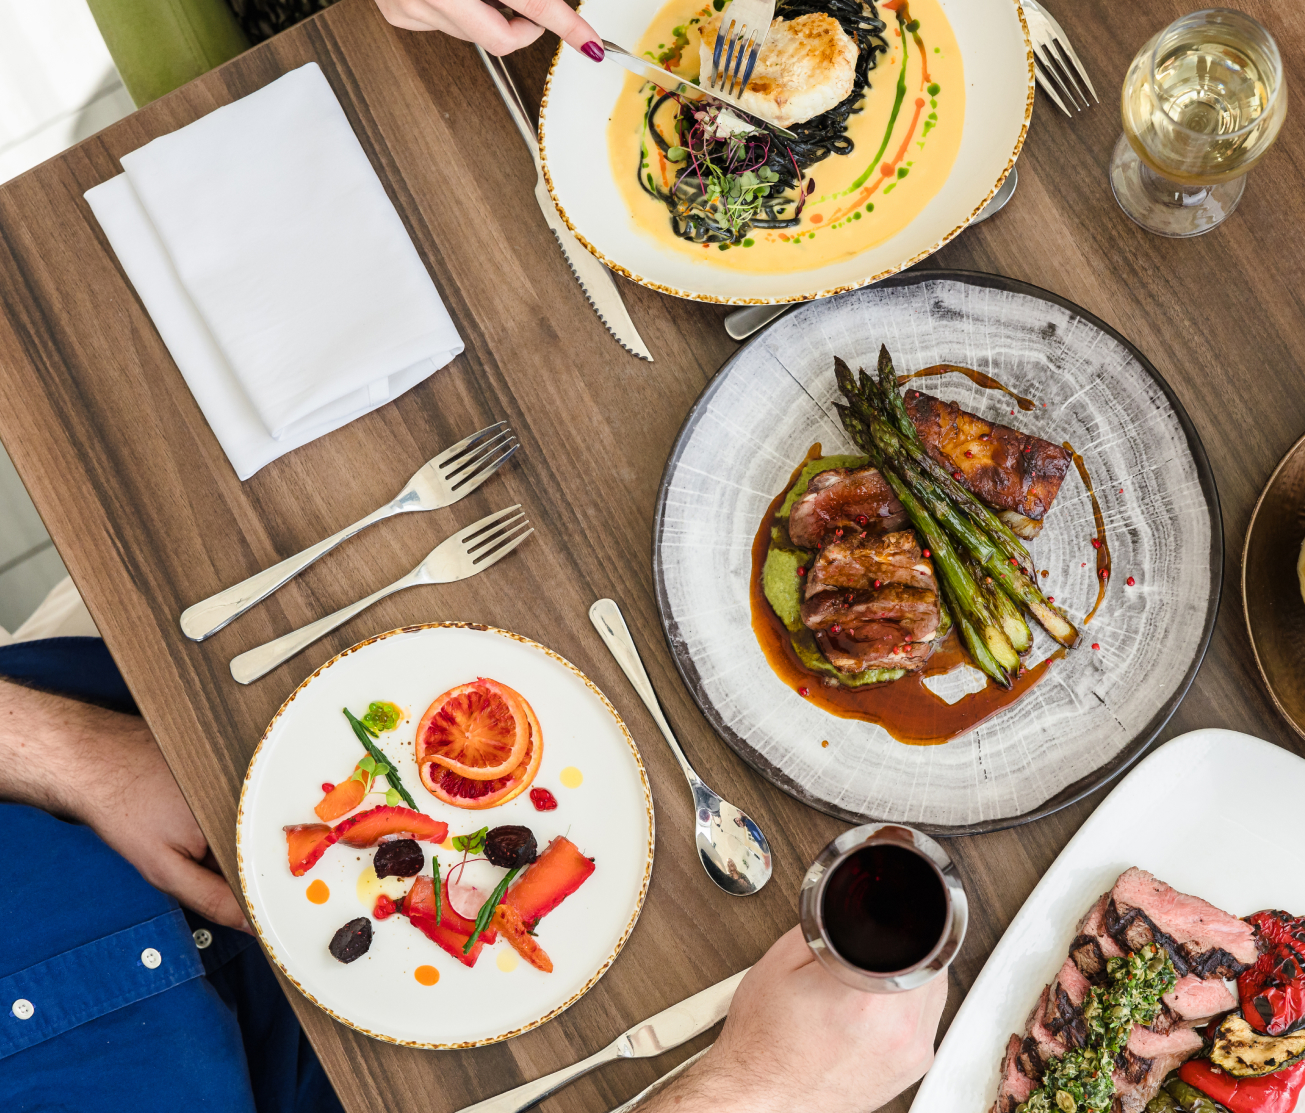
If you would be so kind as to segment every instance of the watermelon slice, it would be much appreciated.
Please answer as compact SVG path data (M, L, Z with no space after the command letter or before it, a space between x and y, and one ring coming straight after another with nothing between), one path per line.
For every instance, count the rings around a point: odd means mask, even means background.
M575 892L595 869L594 862L583 855L571 841L564 837L557 837L551 841L545 850L516 880L508 890L502 903L511 907L519 914L524 925L531 929L568 896Z
M288 826L284 828L287 837L289 863L292 874L297 877L302 875L312 868L325 851L335 840L334 833L329 825L321 823Z

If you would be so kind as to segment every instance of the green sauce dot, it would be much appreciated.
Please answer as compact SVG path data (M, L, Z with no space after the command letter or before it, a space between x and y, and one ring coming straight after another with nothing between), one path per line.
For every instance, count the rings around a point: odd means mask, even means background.
M898 179L904 179L909 173L909 169L906 167L898 167L896 174Z
M755 245L755 240L751 238L745 238L742 242L742 247L749 248Z
M937 83L932 83L926 88L931 97L936 97L940 91L940 85Z
M808 233L808 238L809 238L813 239L815 236L815 232L812 232Z
M930 103L930 107L936 109L937 107L937 99L931 99Z
M932 112L925 118L929 121L936 121L938 117L936 112Z
M873 212L875 207L873 202L866 205L866 212Z
M860 211L856 211L851 215L851 219L858 220L862 218L862 215Z
M920 21L918 19L910 21L906 26L906 30L913 34L919 30L920 26Z
M935 47L934 50L935 53L939 53L941 52L941 48L939 47Z
M726 243L722 243L718 245L718 250L723 251L728 250L730 245Z

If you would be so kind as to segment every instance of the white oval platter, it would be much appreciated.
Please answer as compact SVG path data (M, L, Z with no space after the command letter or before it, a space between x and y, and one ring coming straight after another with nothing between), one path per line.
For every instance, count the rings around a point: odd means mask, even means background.
M404 627L361 642L330 660L296 689L272 719L250 763L240 800L237 832L240 879L252 923L271 958L307 997L338 1020L374 1038L421 1048L469 1047L504 1040L543 1023L579 999L609 969L637 922L650 879L654 845L653 805L648 781L634 741L611 703L576 667L546 648L512 633L479 625L451 623ZM378 742L423 812L450 825L450 836L502 823L530 826L542 850L552 837L565 834L596 861L596 872L539 925L538 939L555 964L550 975L522 963L506 972L495 961L507 943L485 948L475 968L465 968L400 916L374 922L370 952L346 966L331 956L326 946L339 926L373 911L358 898L357 883L375 851L335 845L301 878L290 874L283 826L314 821L323 782L339 782L363 754L341 710L363 713L376 700L389 700L405 710L405 722ZM413 751L416 726L429 703L446 690L480 676L496 679L520 692L536 711L544 739L544 755L534 785L550 789L560 804L555 811L537 812L526 793L502 806L473 812L442 804L421 785ZM431 853L438 853L445 873L462 855L424 843L429 874ZM309 903L305 890L319 878L330 888L324 904ZM419 965L435 966L440 978L433 987L418 983L413 974ZM568 766L580 770L583 780L577 788L564 787L560 774ZM384 801L368 796L364 808Z
M966 62L966 108L961 146L948 180L917 217L891 239L857 255L820 268L780 274L743 274L669 251L638 231L610 171L606 149L606 124L628 72L612 61L597 65L574 50L560 46L549 75L540 112L539 137L544 173L560 214L582 243L611 269L636 282L678 297L717 303L752 304L806 300L852 289L888 276L935 252L964 228L998 190L1020 152L1034 104L1034 62L1025 21L1017 0L940 0ZM630 46L641 38L660 7L660 0L584 0L581 12L606 40Z

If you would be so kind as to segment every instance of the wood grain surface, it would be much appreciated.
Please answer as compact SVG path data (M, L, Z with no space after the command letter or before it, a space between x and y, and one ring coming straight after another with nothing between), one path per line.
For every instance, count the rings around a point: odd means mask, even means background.
M775 791L717 740L679 683L655 616L650 558L652 513L662 466L688 407L735 347L721 328L722 311L622 285L631 313L658 360L649 366L621 352L592 315L533 204L533 168L487 76L467 44L390 29L369 0L346 1L179 90L0 189L0 434L229 877L234 877L234 807L247 760L276 706L311 669L355 640L407 622L447 618L490 622L545 642L577 664L608 693L641 742L658 806L659 847L649 902L625 954L599 986L557 1021L510 1043L456 1054L406 1051L352 1034L300 1000L295 1005L348 1109L450 1111L588 1054L637 1020L754 961L796 917L796 888L807 863L843 825ZM238 482L81 197L117 171L121 155L313 59L319 62L404 220L467 344L465 355L405 397L272 464L243 485ZM1105 102L1070 121L1040 97L1011 205L924 264L991 271L1032 282L1077 302L1130 337L1171 383L1203 436L1219 485L1228 544L1224 604L1206 663L1162 738L1201 726L1230 726L1305 753L1260 686L1236 596L1237 564L1249 515L1264 480L1305 426L1303 262L1305 114L1291 113L1276 147L1253 173L1240 210L1215 233L1185 243L1147 235L1115 207L1105 172L1120 125L1114 99L1133 51L1188 6L1173 0L1096 3L1054 5ZM186 641L176 623L183 607L325 536L386 500L439 447L496 418L508 418L524 442L519 464L450 511L399 518L349 543L203 645ZM775 848L776 876L761 895L742 902L716 891L695 860L688 793L669 753L585 618L589 603L606 594L620 600L672 723L705 779L756 817ZM442 535L511 500L525 503L541 530L528 548L479 579L393 596L249 689L234 684L226 669L230 656L342 605L406 572ZM1096 795L1032 825L951 842L972 901L971 932L951 972L950 1014L1034 883L1100 797ZM550 1099L549 1110L593 1113L613 1107L706 1042L705 1037L658 1060L616 1063ZM1305 8L1246 0L1279 38L1291 83L1305 88ZM528 99L537 101L553 45L548 38L510 61ZM606 161L595 126L595 163Z

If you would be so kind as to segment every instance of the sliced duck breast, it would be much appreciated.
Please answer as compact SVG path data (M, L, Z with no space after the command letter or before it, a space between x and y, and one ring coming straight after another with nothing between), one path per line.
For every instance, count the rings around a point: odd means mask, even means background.
M795 546L814 550L822 544L836 540L835 533L840 529L847 535L867 532L876 535L902 529L906 524L906 515L887 482L876 468L866 467L855 469L831 469L812 477L806 492L793 503L789 515L789 535Z
M898 584L937 592L937 584L931 561L924 557L912 530L900 530L878 537L857 536L833 542L820 551L808 570L805 596L809 599L819 592L833 590L875 590L886 584Z
M1235 977L1255 963L1258 953L1253 927L1199 898L1178 892L1146 871L1133 867L1123 873L1112 888L1105 916L1106 929L1121 948L1132 952L1153 941L1169 952L1179 977L1193 973L1203 978Z
M1037 1081L1025 1074L1021 1068L1020 1055L1024 1038L1013 1034L1008 1042L1001 1069L1001 1079L996 1100L990 1113L1014 1113L1018 1106L1026 1101L1037 1085Z

